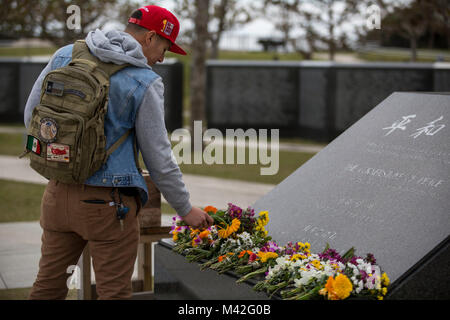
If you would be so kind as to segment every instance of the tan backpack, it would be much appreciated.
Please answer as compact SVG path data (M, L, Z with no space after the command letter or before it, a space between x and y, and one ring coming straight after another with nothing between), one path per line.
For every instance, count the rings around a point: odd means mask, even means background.
M52 179L67 183L83 183L105 163L108 157L130 134L131 129L118 139L107 151L104 130L104 119L107 111L108 103L109 79L111 75L129 65L119 65L103 62L91 54L84 40L77 40L73 47L72 60L68 65L49 72L44 79L41 92L40 103L34 108L28 134L24 154L30 153L30 166L40 174L48 179Z

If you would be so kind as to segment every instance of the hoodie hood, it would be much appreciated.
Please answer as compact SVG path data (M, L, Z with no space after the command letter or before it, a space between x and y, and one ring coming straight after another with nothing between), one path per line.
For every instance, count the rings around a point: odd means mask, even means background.
M138 41L128 33L122 31L112 30L105 33L99 29L94 30L96 31L90 31L85 40L92 54L104 62L109 63L121 64L128 63L137 67L152 69L147 63L147 59L142 52L142 48Z

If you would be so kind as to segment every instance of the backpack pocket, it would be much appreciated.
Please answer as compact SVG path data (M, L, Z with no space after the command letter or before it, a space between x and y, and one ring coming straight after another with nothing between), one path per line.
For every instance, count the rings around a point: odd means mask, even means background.
M57 107L60 109L64 109L72 113L77 113L81 115L92 116L96 108L101 102L102 97L98 83L90 76L80 70L73 68L70 70L56 69L48 74L44 80L41 98L41 103L45 105Z
M45 105L38 105L33 112L32 122L30 126L29 135L38 140L40 144L40 153L30 152L30 164L32 168L45 177L49 179L54 179L66 183L78 183L78 179L81 168L81 146L79 143L82 139L84 128L84 119L80 116L73 113L57 112Z

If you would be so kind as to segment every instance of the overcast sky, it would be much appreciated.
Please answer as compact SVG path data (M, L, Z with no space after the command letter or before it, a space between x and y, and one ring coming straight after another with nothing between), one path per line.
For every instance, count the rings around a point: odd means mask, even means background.
M267 37L281 37L282 33L275 28L274 23L267 18L263 17L261 18L257 18L247 24L236 27L224 33L220 45L221 49L250 50L258 50L262 48L257 43L258 38ZM365 14L361 14L337 29L338 34L343 30L354 40L356 37L353 31L355 25L364 25L366 20ZM175 6L175 0L155 0L154 3L172 11ZM303 30L297 28L297 30L293 30L290 37L302 38L303 34ZM262 0L240 0L245 3L262 4ZM181 30L184 28L189 27L189 21L184 21L180 17ZM316 25L316 29L320 32L326 33L326 29L322 26ZM318 9L306 3L304 9L313 10ZM114 23L106 26L106 29L117 27ZM336 9L338 13L343 7L339 5L339 0ZM393 0L396 1L403 1L407 2L411 0ZM268 15L276 16L276 12Z

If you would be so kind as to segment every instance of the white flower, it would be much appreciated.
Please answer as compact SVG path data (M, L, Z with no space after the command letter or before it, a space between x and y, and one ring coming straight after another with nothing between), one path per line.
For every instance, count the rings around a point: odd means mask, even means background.
M361 292L363 290L364 286L364 284L362 280L361 279L358 283L357 288L356 287L355 291L357 294Z
M294 279L294 284L295 282L294 286L298 288L302 287L303 286L303 282L302 284L301 279Z

